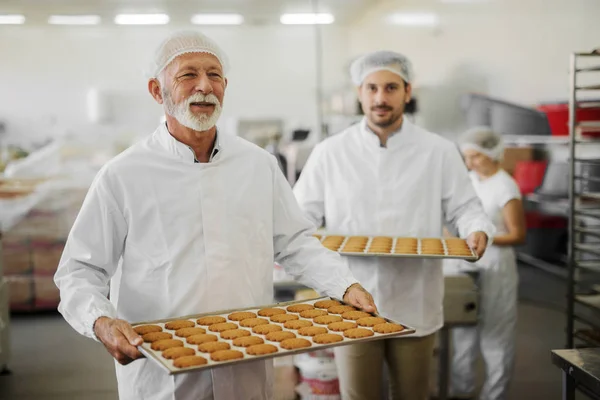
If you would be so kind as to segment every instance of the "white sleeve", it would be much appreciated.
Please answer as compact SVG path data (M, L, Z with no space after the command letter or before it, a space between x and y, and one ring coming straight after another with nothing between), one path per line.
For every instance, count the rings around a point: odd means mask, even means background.
M306 217L314 224L316 228L320 228L323 224L324 216L325 212L324 208L325 194L325 167L323 163L323 156L322 146L318 144L311 153L302 171L298 180L294 186L293 192L300 207Z
M470 180L467 170L457 149L452 145L444 152L442 194L442 205L447 223L451 224L458 230L460 237L465 238L472 233L479 231L486 233L490 241L495 234L495 228L485 213L481 202L477 196Z
M503 184L497 194L497 202L499 208L502 209L510 201L514 199L520 200L522 197L519 187L513 179L509 177L502 181Z
M60 291L60 303L58 309L68 323L79 333L97 340L92 327L98 317L105 316L112 318L116 317L116 310L109 300L109 282L116 270L122 253L127 232L127 224L111 190L107 170L102 170L93 182L69 235L54 280Z
M315 227L304 216L298 205L291 188L273 159L274 175L274 197L273 201L274 223L273 243L274 247L275 261L281 265L289 275L301 283L331 297L342 299L347 288L358 281L353 276L344 260L335 252L328 250L314 237Z

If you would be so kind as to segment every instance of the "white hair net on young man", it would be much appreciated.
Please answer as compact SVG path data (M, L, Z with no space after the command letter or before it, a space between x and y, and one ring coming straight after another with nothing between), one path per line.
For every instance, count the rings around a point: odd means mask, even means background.
M504 142L502 136L493 131L490 127L484 126L480 126L469 129L459 137L459 145L462 152L469 149L477 151L488 156L493 160L498 161L502 159L504 151Z
M365 55L357 59L351 64L350 71L351 79L356 86L360 86L366 77L370 74L377 71L386 70L399 75L406 83L411 83L414 77L413 76L412 64L408 58L402 54L390 51L376 51Z
M174 32L161 43L156 50L147 72L149 78L158 78L159 74L178 56L188 53L206 53L214 55L220 63L224 74L228 74L229 64L227 56L214 40L199 32L190 30Z

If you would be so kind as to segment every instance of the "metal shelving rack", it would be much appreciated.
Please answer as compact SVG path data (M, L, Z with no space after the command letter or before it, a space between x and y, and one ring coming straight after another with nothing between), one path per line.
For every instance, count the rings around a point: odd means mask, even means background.
M567 347L600 347L600 224L600 193L589 190L588 185L600 183L600 178L589 176L585 171L586 166L600 166L600 152L596 152L595 156L583 155L586 146L600 144L600 140L591 140L580 137L581 128L600 127L600 121L577 122L577 109L593 107L600 107L600 102L582 100L582 94L594 91L600 92L600 53L572 53L570 59L569 139L570 166L569 171L569 202L568 206L569 222L568 277L567 326ZM584 84L580 81L598 77L595 84Z

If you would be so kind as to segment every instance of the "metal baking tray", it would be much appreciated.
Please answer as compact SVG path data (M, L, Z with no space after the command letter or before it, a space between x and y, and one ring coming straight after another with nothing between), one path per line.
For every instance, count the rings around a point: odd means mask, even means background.
M284 328L283 323L270 322L271 324L280 325L284 331L289 331L295 333L297 338L303 338L311 341L311 347L289 350L280 347L280 343L267 340L266 335L252 334L252 328L241 327L238 322L226 320L239 326L235 329L242 329L250 331L251 335L263 338L265 344L272 344L278 348L278 352L265 355L247 355L246 348L233 346L233 340L222 339L219 333L210 332L206 326L207 333L214 334L219 337L218 341L230 343L230 349L241 351L244 355L244 358L228 361L213 361L208 353L203 353L197 350L198 345L188 344L185 338L176 337L173 330L168 330L164 326L167 322L175 320L190 320L194 322L200 317L211 316L221 316L227 319L228 315L234 312L245 311L257 312L264 308L283 308L296 304L312 304L321 300L337 300L343 305L347 305L342 301L327 297L322 297L306 300L285 302L261 306L212 312L181 317L133 323L133 327L150 324L159 325L163 328L163 332L171 333L173 337L184 341L184 346L196 350L196 355L204 357L209 362L204 365L181 368L174 367L173 360L166 359L161 356L161 352L151 349L151 343L144 343L137 347L141 353L164 369L170 375L193 371L209 369L263 359L268 359L315 351L333 347L413 334L415 329L401 323L383 317L386 321L399 324L405 327L403 331L387 334L383 334L375 332L373 336L355 339L347 338L340 332L327 331L342 336L343 341L330 344L319 344L314 342L312 337L302 336L296 330ZM300 317L299 313L287 313L298 315L300 320L312 320L308 318ZM312 326L327 327L326 325L315 324ZM367 329L373 329L366 327L360 327ZM376 314L372 316L381 316ZM267 317L259 317L268 319Z
M473 261L478 260L478 256L472 248L466 244L465 240L454 238L450 239L438 238L395 237L377 236L350 236L335 234L314 234L322 243L329 237L344 238L339 247L327 247L343 255L350 256L388 257L412 258L449 259L459 259ZM403 240L406 239L417 240L417 248L415 253L395 253L398 240ZM371 252L370 249L375 238L384 238L392 240L392 246L389 252ZM367 244L362 251L344 251L345 244L353 238L360 238L367 238ZM434 240L438 241L442 244L443 254L428 254L423 248L423 240ZM469 248L470 255L456 255L450 254L448 241L453 241L460 242Z

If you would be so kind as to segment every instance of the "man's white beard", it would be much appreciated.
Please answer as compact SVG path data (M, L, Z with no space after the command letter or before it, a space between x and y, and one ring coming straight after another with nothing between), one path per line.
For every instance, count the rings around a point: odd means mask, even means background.
M169 91L163 90L163 98L166 113L172 116L182 125L196 131L206 131L215 126L220 116L222 109L218 99L214 94L204 95L200 93L196 93L186 99L178 104L174 104ZM191 103L207 102L215 105L212 115L209 115L204 113L199 115L194 114L191 110Z

